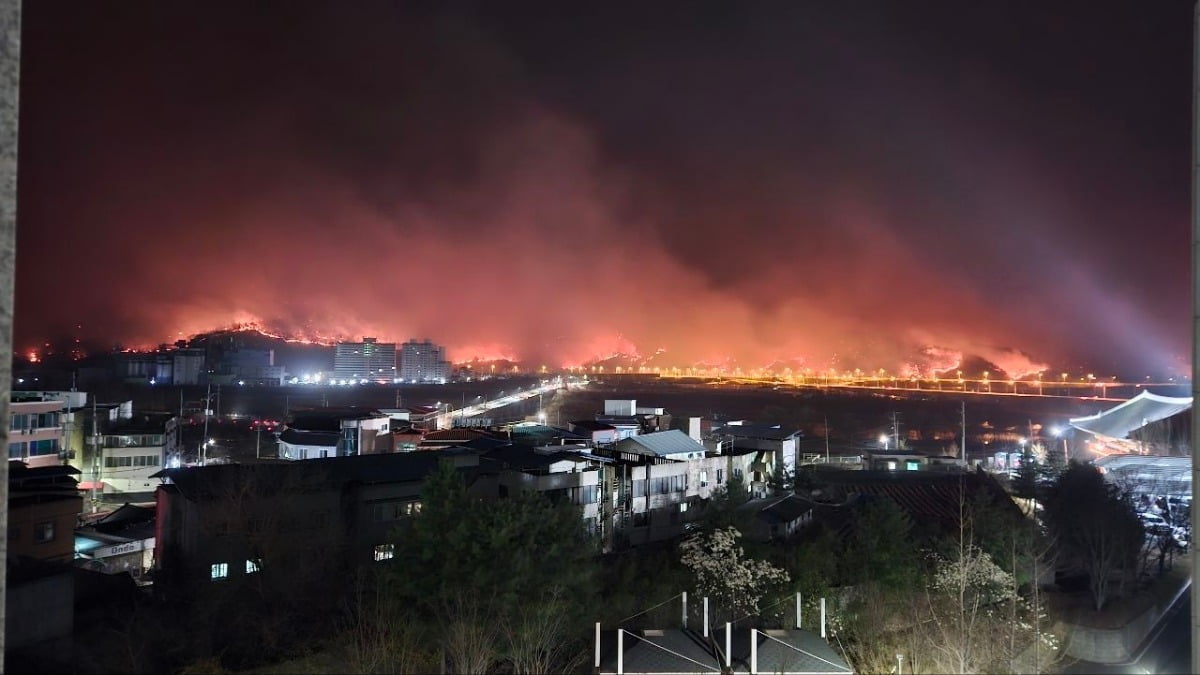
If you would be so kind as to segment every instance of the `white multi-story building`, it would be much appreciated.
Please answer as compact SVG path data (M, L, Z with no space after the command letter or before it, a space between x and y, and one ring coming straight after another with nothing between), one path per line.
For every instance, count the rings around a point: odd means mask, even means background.
M94 467L85 467L85 476L91 473L98 473L100 486L105 494L150 492L154 491L158 481L150 477L163 468L170 453L175 450L178 419L167 414L136 414L107 423L99 435L99 454L93 459Z
M396 377L396 343L381 343L372 337L364 337L361 343L337 343L335 353L333 379L357 382L366 381L370 382L391 383Z
M32 467L48 466L62 463L61 454L64 436L63 418L65 402L40 392L13 392L10 404L9 435L9 460L21 461Z
M423 341L409 341L402 344L400 353L399 378L405 382L446 382L451 376L451 366L445 358L445 348L438 345L427 339Z

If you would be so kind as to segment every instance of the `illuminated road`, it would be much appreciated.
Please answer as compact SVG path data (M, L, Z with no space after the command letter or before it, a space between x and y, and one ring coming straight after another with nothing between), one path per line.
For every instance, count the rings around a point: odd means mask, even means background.
M448 429L453 427L454 421L477 416L491 410L507 406L544 394L553 392L565 386L569 387L581 387L585 383L567 381L564 386L564 379L560 377L550 380L544 380L541 385L529 389L479 403L449 410L437 416L437 429Z
M1038 398L1066 398L1118 402L1127 400L1144 388L1181 388L1187 384L1174 382L1140 383L1119 382L1114 379L1100 380L1083 378L1079 381L963 379L955 378L903 378L884 376L841 375L826 377L700 377L672 372L657 374L662 379L684 379L701 380L713 386L772 386L782 389L802 389L867 391L902 394L947 394L972 396Z

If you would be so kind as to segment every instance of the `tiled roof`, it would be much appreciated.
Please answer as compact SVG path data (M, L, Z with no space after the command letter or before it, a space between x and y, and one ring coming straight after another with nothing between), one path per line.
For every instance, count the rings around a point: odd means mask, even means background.
M954 526L958 520L961 499L968 504L985 490L997 506L1008 509L1016 516L1020 516L1020 510L994 478L981 472L960 473L863 471L814 471L815 480L847 495L855 494L890 498L917 522L935 522L944 526Z

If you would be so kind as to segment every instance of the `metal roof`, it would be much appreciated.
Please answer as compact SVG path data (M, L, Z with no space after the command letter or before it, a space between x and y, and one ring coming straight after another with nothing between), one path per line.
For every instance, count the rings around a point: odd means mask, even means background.
M633 436L621 441L618 445L618 449L627 449L630 444L639 446L644 451L661 457L671 455L691 453L698 453L702 455L706 452L706 448L681 430L671 430Z
M1070 419L1069 424L1074 427L1098 435L1121 439L1127 438L1130 433L1147 425L1190 409L1193 398L1170 397L1154 394L1148 391L1144 391L1137 396L1116 406L1095 415Z

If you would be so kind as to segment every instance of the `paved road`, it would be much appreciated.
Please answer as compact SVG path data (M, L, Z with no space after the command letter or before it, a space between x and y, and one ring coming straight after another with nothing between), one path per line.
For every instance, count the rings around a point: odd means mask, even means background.
M1131 664L1111 665L1083 662L1077 662L1064 669L1068 673L1123 674L1191 674L1190 651L1190 617L1191 591L1189 587L1180 597L1135 653L1136 658Z

